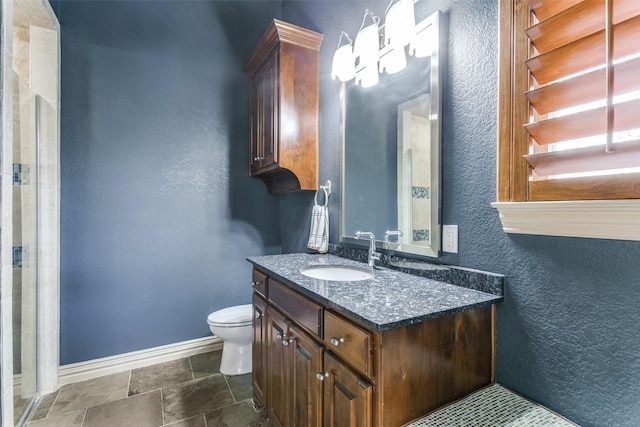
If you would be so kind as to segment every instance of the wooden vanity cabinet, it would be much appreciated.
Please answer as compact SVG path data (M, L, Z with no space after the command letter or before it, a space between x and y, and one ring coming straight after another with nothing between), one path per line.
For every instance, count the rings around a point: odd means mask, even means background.
M252 367L252 381L254 394L260 402L264 402L267 389L266 387L267 381L266 375L267 371L267 340L266 335L267 331L266 314L267 302L256 292L253 293L253 310L254 314L253 323Z
M274 425L281 427L365 427L376 426L393 427L400 426L431 411L493 382L493 340L495 315L493 306L480 307L422 322L381 331L373 330L353 319L329 308L272 277L266 277L264 293L258 295L255 278L265 274L254 268L254 311L267 314L254 324L261 332L254 331L254 368L254 400L266 408ZM268 300L264 300L261 295L268 295Z
M250 79L249 107L250 143L249 173L262 179L270 192L280 192L317 189L318 135L318 103L319 67L318 52L322 38L321 34L278 20L274 19L259 42L244 68Z
M326 378L324 382L324 425L328 427L339 427L343 426L356 427L367 427L372 425L372 386L364 381L330 353L326 351L324 357Z

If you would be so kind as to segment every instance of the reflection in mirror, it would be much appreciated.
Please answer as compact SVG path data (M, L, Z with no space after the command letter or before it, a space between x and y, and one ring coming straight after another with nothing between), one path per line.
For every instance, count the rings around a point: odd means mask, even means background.
M397 169L398 195L397 201L398 211L398 229L408 231L403 233L397 241L402 244L431 248L431 209L430 205L431 187L431 149L429 113L430 109L430 98L428 93L402 103L398 107L398 127L397 144L398 148Z
M359 230L373 232L378 240L378 247L406 253L437 257L440 248L439 200L440 172L440 68L441 60L439 11L422 21L430 33L430 55L422 58L407 55L407 68L395 74L381 73L378 85L366 88L356 86L353 80L342 84L341 100L342 114L342 179L341 242L363 245L352 237ZM402 234L386 233L398 229Z

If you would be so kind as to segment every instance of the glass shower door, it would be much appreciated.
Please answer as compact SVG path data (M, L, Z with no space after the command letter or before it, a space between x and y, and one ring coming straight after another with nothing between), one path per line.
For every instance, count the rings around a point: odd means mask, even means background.
M13 115L13 187L12 195L13 217L13 248L13 326L14 348L14 423L20 425L37 397L37 347L38 261L38 200L39 194L38 175L38 127L37 100L25 81L16 74L14 80Z

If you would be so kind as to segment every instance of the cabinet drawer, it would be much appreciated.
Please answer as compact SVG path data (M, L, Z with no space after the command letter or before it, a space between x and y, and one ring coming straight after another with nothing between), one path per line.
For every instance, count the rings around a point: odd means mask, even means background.
M332 313L327 311L324 316L324 341L327 348L335 354L339 356L354 368L367 376L371 376L371 362L372 338L371 334L350 322Z
M252 276L252 284L254 291L258 293L267 299L267 275L263 273L256 269L253 269Z
M321 337L322 327L322 307L303 296L292 290L287 286L271 277L269 280L269 300L276 306L288 315L294 321L319 337Z

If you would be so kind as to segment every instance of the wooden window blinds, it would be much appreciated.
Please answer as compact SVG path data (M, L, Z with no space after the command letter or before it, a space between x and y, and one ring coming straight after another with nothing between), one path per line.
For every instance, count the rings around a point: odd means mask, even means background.
M514 0L513 14L520 14L521 29L516 23L515 31L525 31L514 35L516 49L525 50L512 58L524 62L522 82L526 82L526 94L514 93L513 108L522 111L518 117L525 130L519 148L512 149L512 154L520 158L508 169L513 173L522 173L520 179L511 177L511 185L518 183L526 188L519 190L523 200L535 201L554 200L625 199L640 198L640 0Z

